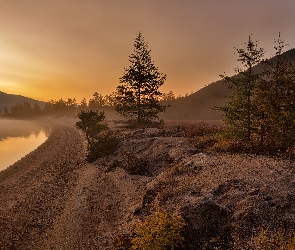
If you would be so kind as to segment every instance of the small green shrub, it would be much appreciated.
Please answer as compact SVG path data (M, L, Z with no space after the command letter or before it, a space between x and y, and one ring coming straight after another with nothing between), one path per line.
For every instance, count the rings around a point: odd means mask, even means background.
M84 132L86 136L88 144L87 149L87 156L86 158L88 162L92 162L101 157L114 153L118 149L119 140L109 129L107 125L102 123L105 118L104 112L100 112L93 110L83 110L78 113L78 117L80 120L76 123L76 127ZM108 131L104 134L103 131Z
M85 134L88 141L101 131L107 129L108 129L107 125L100 123L104 121L105 117L105 113L103 112L98 113L98 111L94 110L83 110L79 112L77 116L80 120L75 124L78 129L82 130Z
M117 149L120 141L119 140L111 131L108 131L108 132L102 135L97 135L91 138L88 144L87 153L87 160L88 162L92 162L99 158L109 155L113 154Z

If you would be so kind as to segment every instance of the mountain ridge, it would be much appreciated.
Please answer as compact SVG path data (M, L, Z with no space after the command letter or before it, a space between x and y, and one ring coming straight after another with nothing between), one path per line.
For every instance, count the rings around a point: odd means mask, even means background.
M22 104L25 102L27 102L33 105L36 103L41 107L43 108L45 104L45 102L33 99L33 98L26 97L21 95L10 94L0 91L0 113L4 111L6 105L9 111L11 107L16 105L18 104Z

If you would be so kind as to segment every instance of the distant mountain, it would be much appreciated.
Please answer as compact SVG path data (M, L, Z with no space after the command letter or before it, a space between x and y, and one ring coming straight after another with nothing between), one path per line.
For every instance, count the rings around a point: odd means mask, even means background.
M227 99L226 97L229 93L228 88L223 84L222 80L215 82L186 97L179 98L175 100L167 102L170 106L166 111L160 118L172 120L220 120L221 116L220 112L211 109L216 106L223 106Z
M27 102L29 103L33 106L36 102L42 108L44 107L45 103L45 102L40 101L30 98L19 95L8 94L0 91L0 113L3 112L4 112L5 106L7 107L9 111L11 107L16 105L17 104L24 104L22 103Z
M169 101L170 106L167 110L161 117L163 119L178 120L176 119L187 120L217 120L221 119L221 113L215 110L212 110L213 107L218 106L223 106L227 100L227 96L230 94L230 90L225 86L223 79L218 81L214 82L194 93L186 97L180 98L173 101ZM295 67L295 49L292 49L284 53L284 54ZM264 66L260 64L254 67L255 71L260 72L262 71Z

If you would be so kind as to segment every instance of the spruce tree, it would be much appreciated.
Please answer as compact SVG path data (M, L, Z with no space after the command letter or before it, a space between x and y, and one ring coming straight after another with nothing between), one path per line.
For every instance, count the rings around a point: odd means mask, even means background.
M88 105L90 109L94 110L98 110L102 108L105 104L106 102L105 97L97 92L96 91L93 95L93 97L89 100L89 104Z
M80 103L79 106L79 110L82 111L82 110L86 111L88 108L88 107L87 103L86 98L83 98Z
M252 41L251 36L246 44L246 48L241 48L237 49L238 57L238 61L242 63L243 68L236 68L235 71L238 74L234 77L230 77L225 75L220 75L223 79L232 93L224 107L219 108L223 113L227 134L230 137L246 145L250 145L253 138L257 133L257 107L255 103L255 93L258 83L262 76L253 69L255 65L262 61L264 53L263 49L257 47L257 43Z
M266 132L267 140L265 143L267 147L275 149L286 150L295 144L295 73L295 69L291 62L285 57L284 50L287 45L281 39L279 34L279 38L275 42L274 48L277 56L266 62L265 77L261 84L257 96L259 110L265 114L264 124L266 124L265 130Z
M166 79L166 75L160 73L151 58L150 51L147 44L144 39L144 38L140 31L135 38L133 53L129 57L129 62L132 64L127 68L125 68L125 73L120 79L121 85L118 86L115 93L115 110L126 118L131 121L135 121L138 123L151 122L158 119L158 114L165 111L166 107L159 104L159 100L162 94L159 89L164 83Z

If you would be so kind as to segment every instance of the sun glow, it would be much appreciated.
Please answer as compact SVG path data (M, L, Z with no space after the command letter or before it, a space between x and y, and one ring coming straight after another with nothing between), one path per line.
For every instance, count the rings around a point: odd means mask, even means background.
M10 81L8 81L0 79L0 86L1 90L5 91L3 92L8 91L13 91L15 89L20 87L20 84L16 82Z
M59 1L46 1L30 0L28 1L0 1L0 82L5 88L0 91L7 91L11 94L19 94L43 100L65 98L74 95L77 99L88 98L96 91L104 95L112 93L119 84L119 79L128 65L128 57L132 51L133 38L138 30L142 31L149 45L152 57L160 72L167 74L167 79L161 91L166 92L173 91L176 96L196 91L213 81L220 80L219 75L236 67L236 56L233 49L243 43L249 34L253 34L255 39L268 44L265 50L272 51L272 42L280 31L283 35L283 40L294 47L295 35L293 31L295 16L292 12L295 6L295 2L284 0L274 4L275 1L256 1L255 5L240 1L228 0L228 5L224 5L222 1L170 1L166 4L162 1L137 1L135 5L132 1L73 1L69 0ZM244 15L237 14L239 9L251 12L251 21ZM15 82L21 83L18 87Z
M2 91L11 94L17 94L40 99L45 99L40 92L40 86L46 82L51 79L56 75L58 71L55 65L50 64L46 62L40 58L36 55L27 51L20 47L14 46L10 44L6 41L0 37L0 91ZM38 97L34 94L39 91Z

